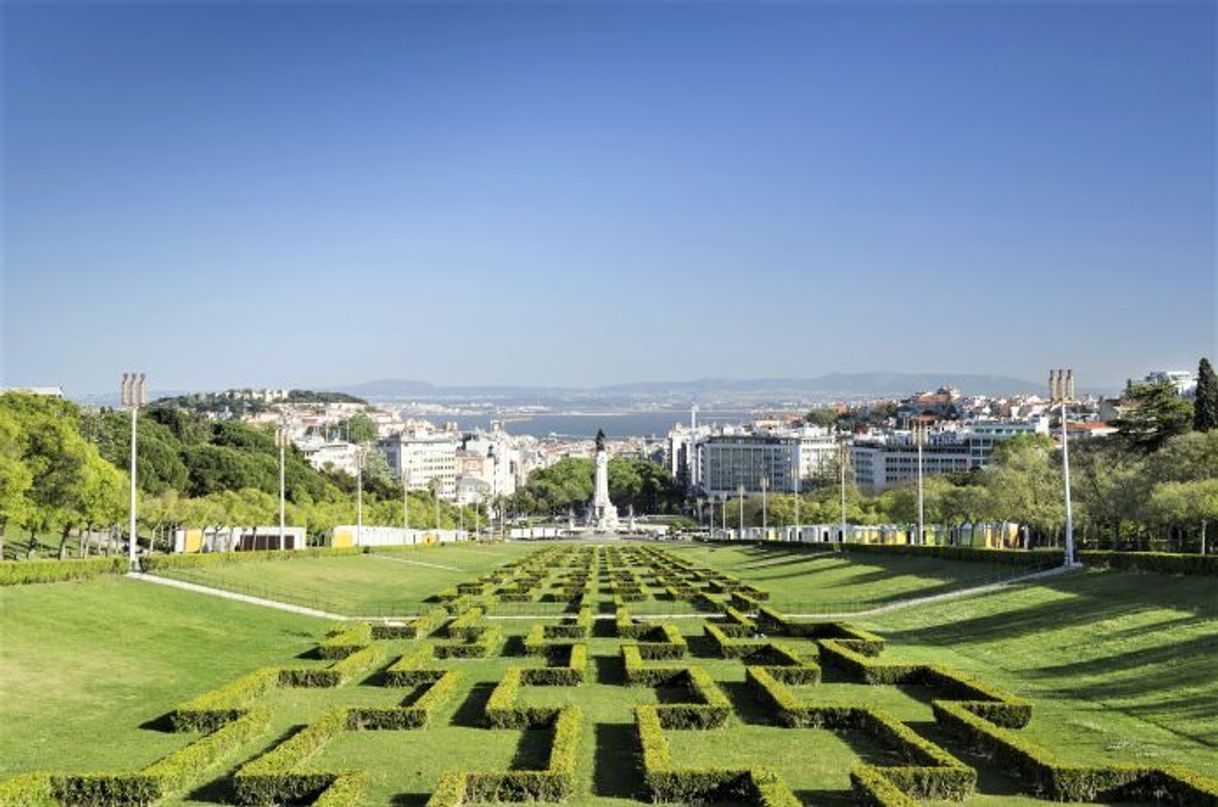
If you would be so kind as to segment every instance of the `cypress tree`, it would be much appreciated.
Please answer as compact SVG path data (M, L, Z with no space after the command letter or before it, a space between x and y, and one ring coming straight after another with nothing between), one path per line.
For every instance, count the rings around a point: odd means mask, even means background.
M1202 358L1199 365L1198 376L1194 407L1194 430L1203 432L1218 428L1218 378L1208 358Z

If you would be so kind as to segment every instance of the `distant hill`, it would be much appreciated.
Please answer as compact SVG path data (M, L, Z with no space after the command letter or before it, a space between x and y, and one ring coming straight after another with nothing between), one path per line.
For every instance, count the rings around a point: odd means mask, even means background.
M762 402L790 398L842 399L906 395L943 386L953 386L969 394L1009 395L1036 392L1043 384L1001 375L946 373L867 372L850 374L834 373L809 378L707 379L626 383L589 388L494 385L436 385L425 381L402 379L380 379L334 389L372 400L436 400L479 399L520 402L573 401L605 403L624 402L645 398L651 400L668 399L694 401L708 399L725 399Z

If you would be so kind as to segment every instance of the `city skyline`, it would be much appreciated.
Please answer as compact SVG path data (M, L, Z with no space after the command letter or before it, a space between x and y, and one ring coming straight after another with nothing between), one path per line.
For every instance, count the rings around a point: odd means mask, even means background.
M1214 8L1211 4L1136 5L475 7L83 6L10 4L5 10L3 384L59 384L88 395L110 391L127 368L148 372L152 390L353 384L377 378L420 378L435 383L590 387L650 379L789 378L878 369L1001 374L1040 384L1049 367L1074 366L1084 387L1110 387L1154 369L1195 369L1197 356L1215 354Z

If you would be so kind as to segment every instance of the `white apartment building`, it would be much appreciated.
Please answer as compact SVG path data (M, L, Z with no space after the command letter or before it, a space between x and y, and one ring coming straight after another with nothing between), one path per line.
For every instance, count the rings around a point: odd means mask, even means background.
M1161 370L1148 373L1144 380L1149 383L1170 383L1176 388L1177 394L1182 397L1195 395L1198 379L1196 372L1185 370Z
M395 478L404 481L409 490L429 490L433 482L438 484L438 493L441 498L451 500L456 497L457 453L460 446L459 435L448 434L426 435L412 435L402 432L377 442L378 448L382 451Z
M318 438L297 440L293 443L301 451L306 461L317 470L324 470L328 466L345 472L353 476L357 473L358 457L358 445L342 441L328 441Z
M929 476L986 467L996 444L1020 435L1049 434L1049 419L1043 415L1019 421L976 421L952 430L942 430L932 433L923 449L923 476ZM915 481L917 477L917 449L909 432L886 432L855 440L850 449L850 461L856 483L865 492L873 493L893 486Z
M708 496L735 495L741 488L747 493L761 493L763 482L770 491L793 491L795 474L798 470L798 451L795 439L766 435L743 434L739 435L712 435L697 445L700 483L701 490Z
M797 471L802 489L806 480L819 480L835 476L838 466L837 457L838 451L836 437L826 429L809 429L802 430L796 439L798 446L798 460Z
M1049 418L1043 414L1021 420L991 421L975 421L964 426L959 433L960 440L968 444L974 467L984 468L995 444L1013 437L1023 435L1050 435Z
M897 442L879 438L872 438L854 442L850 448L850 460L853 477L860 489L867 493L874 493L887 488L916 480L918 456L916 445L908 441ZM975 466L970 449L965 443L945 443L929 444L923 447L923 475L930 476L956 471L966 471Z

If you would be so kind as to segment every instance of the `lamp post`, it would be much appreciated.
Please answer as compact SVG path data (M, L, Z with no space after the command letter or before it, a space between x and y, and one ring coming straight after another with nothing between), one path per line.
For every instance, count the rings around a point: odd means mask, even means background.
M439 495L441 483L438 477L433 478L431 486L434 506L435 526L438 538L440 527L440 514Z
M924 421L917 419L912 424L912 437L917 449L917 485L918 497L917 520L917 534L914 544L922 545L925 541L924 505L923 447L927 438L928 426Z
M1050 371L1050 398L1052 403L1061 404L1061 428L1065 521L1065 565L1073 566L1075 561L1069 462L1068 433L1068 404L1072 402L1075 396L1075 381L1073 369Z
M841 532L839 538L839 543L844 542L846 536L847 520L846 491L846 474L848 454L845 434L840 434L838 448L838 458L840 477Z
M794 539L797 542L801 540L800 529L800 474L798 468L794 480Z
M760 480L760 485L762 494L763 514L763 531L762 536L763 540L768 539L768 523L767 500L767 493L769 481L767 476L762 476Z
M285 503L285 462L286 446L289 439L286 419L282 419L276 431L276 444L279 449L279 459L280 463L279 474L279 541L281 550L286 550Z
M362 469L364 462L364 448L360 446L356 448L357 474L357 493L356 514L357 518L356 545L362 547Z
M409 531L409 490L410 486L409 473L406 461L404 446L399 448L399 456L401 464L401 470L400 475L403 487L403 527L404 531Z
M128 558L130 571L138 571L137 549L138 545L137 534L137 434L138 410L146 401L146 374L132 372L123 374L120 386L120 404L130 408L131 414L129 532L129 549Z
M738 485L737 491L739 499L739 539L743 541L744 535L744 519L743 502L745 490L744 485Z

